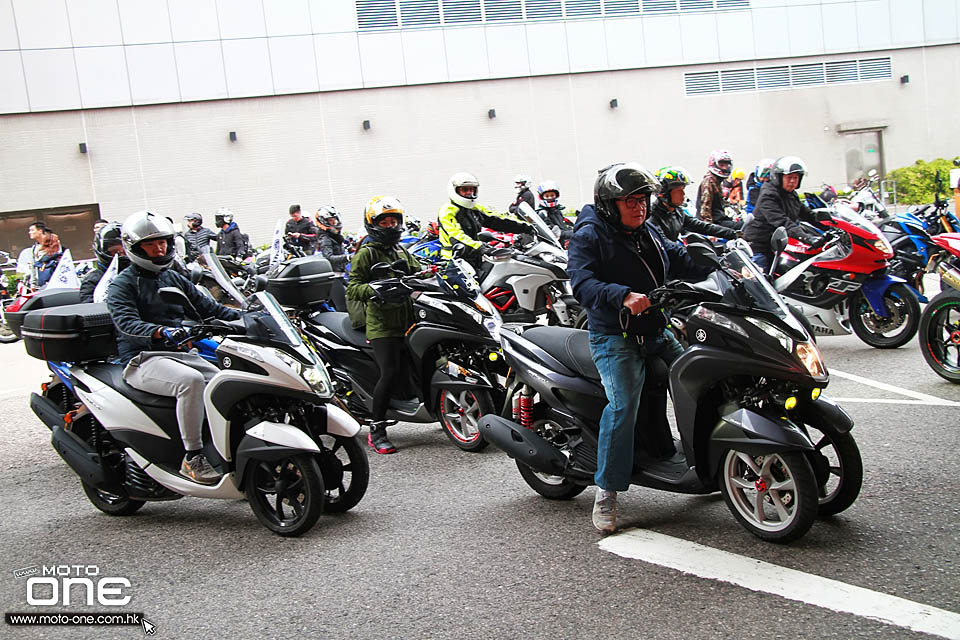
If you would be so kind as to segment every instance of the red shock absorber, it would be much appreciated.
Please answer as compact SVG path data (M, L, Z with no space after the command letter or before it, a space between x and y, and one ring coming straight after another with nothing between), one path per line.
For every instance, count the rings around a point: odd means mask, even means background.
M529 430L533 425L533 398L531 395L521 394L519 400L520 425Z

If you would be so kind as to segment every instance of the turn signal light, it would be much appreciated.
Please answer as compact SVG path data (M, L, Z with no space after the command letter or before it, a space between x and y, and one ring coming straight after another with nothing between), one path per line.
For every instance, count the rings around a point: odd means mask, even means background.
M818 399L822 391L822 389L818 388L813 388L811 392L811 399L814 400Z
M492 352L488 354L488 358L490 361L494 361L498 360L499 356L496 352Z

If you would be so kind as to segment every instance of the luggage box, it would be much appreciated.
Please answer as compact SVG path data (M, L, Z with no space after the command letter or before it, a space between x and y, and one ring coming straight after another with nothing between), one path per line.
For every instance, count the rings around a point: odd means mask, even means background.
M17 336L21 337L21 329L25 316L31 311L59 306L77 304L81 302L79 290L75 289L45 289L38 292L25 302L19 310L13 312L5 311L4 316L9 327Z
M115 328L105 303L84 303L37 310L28 313L24 319L21 332L28 354L36 358L48 361L79 362L108 359L117 354Z
M315 255L294 259L280 266L280 270L276 276L269 279L266 290L273 295L282 306L293 307L301 307L313 305L330 299L334 280L340 276L334 273L328 260L320 255Z

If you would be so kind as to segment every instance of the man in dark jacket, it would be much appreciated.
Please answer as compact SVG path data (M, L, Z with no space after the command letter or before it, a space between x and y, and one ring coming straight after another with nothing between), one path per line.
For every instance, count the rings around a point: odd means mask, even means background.
M514 202L508 208L509 213L516 214L519 212L519 205L524 202L529 205L532 209L536 209L535 198L531 188L533 180L530 176L519 174L514 178L517 195Z
M199 293L189 280L170 269L175 257L173 226L164 219L149 212L132 214L123 224L121 237L125 251L132 264L114 279L108 291L107 304L118 334L119 361L126 365L123 375L128 384L143 391L177 398L176 413L185 451L180 473L200 484L215 484L221 476L202 455L202 426L205 414L203 402L204 386L219 370L196 354L180 351L181 346L190 334L180 326L186 318L182 306L165 303L160 297L159 290L164 287L175 287L182 291L202 316L231 320L240 318L239 311L222 306Z
M677 243L682 232L695 233L727 239L733 239L742 235L738 231L701 220L685 214L680 208L685 200L684 188L691 182L685 170L676 166L668 166L658 170L656 176L660 182L660 188L650 214L650 222L654 223L667 239Z
M81 302L88 303L94 302L94 294L98 285L109 268L114 256L118 256L118 272L129 266L129 261L126 257L121 238L121 223L111 222L102 227L95 235L93 248L97 261L93 270L86 274L81 282L80 290Z
M289 207L290 219L286 222L285 229L285 234L293 245L298 247L307 255L313 254L316 248L317 230L308 218L303 217L300 204L294 204Z
M315 215L315 224L317 228L317 251L329 261L334 272L343 273L350 258L346 251L346 243L342 231L342 222L336 207L329 205L320 208ZM331 292L331 297L335 307L339 311L346 311L345 284L341 278L334 282Z
M246 241L237 224L234 220L234 215L229 209L221 208L216 212L215 221L220 230L216 238L217 246L217 256L228 256L233 258L242 259L245 257L246 249Z
M647 358L661 358L669 365L683 350L670 332L666 332L664 314L652 308L647 293L664 284L669 276L704 278L710 271L694 265L683 246L665 239L654 226L645 224L651 194L659 190L660 184L655 176L636 163L619 163L601 170L594 187L594 204L582 207L569 248L569 272L575 296L587 312L590 334L590 349L608 399L600 421L593 523L598 530L610 532L616 529L616 492L627 490L630 484L634 450L634 431L645 378Z
M805 165L801 159L795 156L786 156L777 160L772 168L770 181L765 183L761 188L753 218L744 228L744 237L749 242L754 253L753 259L765 272L769 269L772 258L771 238L773 233L778 227L783 226L789 236L815 246L820 246L826 240L826 236L808 232L800 224L801 217L813 221L807 209L800 200L796 192L806 171Z
M185 262L189 263L195 261L209 244L217 238L217 233L203 226L203 219L201 214L197 212L193 212L186 215L183 220L186 222L187 229L184 233L186 248Z

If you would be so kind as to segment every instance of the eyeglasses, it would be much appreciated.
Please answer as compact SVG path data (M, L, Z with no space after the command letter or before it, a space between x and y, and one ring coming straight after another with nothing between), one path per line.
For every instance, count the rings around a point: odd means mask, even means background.
M618 198L619 201L623 203L627 209L635 209L639 207L646 208L647 202L646 197L638 196L629 196L622 198Z

